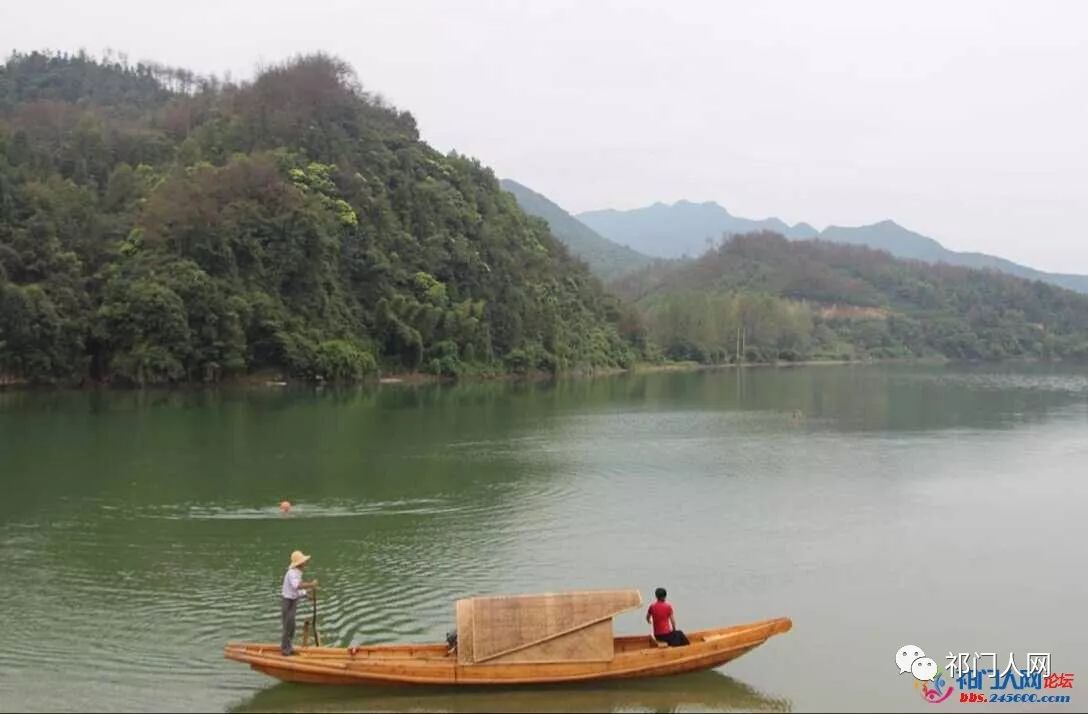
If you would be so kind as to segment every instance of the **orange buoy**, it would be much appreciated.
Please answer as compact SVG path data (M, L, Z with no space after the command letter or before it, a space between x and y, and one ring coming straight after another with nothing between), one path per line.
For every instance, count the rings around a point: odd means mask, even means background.
M292 506L290 502L284 499L279 505L279 509L281 513L286 513L290 511Z

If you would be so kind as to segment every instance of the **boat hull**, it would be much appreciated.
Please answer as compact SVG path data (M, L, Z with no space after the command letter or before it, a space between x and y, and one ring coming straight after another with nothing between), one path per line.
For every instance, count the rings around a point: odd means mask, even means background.
M505 685L583 682L673 675L718 667L746 653L771 637L788 631L793 625L787 617L749 624L687 633L692 644L684 647L659 647L652 644L648 636L615 638L613 659L596 662L526 662L459 664L455 655L447 654L446 644L397 645L352 648L300 647L296 656L284 657L274 644L229 643L225 649L225 658L249 664L255 670L284 681L328 685L370 684L385 685Z

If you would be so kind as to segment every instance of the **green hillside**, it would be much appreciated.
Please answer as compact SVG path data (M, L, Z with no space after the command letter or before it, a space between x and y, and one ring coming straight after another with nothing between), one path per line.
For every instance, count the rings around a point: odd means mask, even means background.
M841 358L877 358L942 356L955 359L1088 359L1088 297L1041 281L1029 281L1002 273L897 259L886 252L819 241L792 241L771 232L734 237L691 263L674 266L657 266L623 278L613 287L639 305L649 334L671 357L715 362L743 360L754 361Z
M428 370L452 375L469 370L564 370L628 364L636 355L616 331L620 306L540 222L525 215L488 169L467 156L440 154L420 141L414 119L363 90L349 66L319 54L267 69L253 81L234 86L162 66L101 63L83 56L14 55L0 70L0 380L65 383L87 381L142 383L219 380L263 369L312 378L357 379L377 370Z

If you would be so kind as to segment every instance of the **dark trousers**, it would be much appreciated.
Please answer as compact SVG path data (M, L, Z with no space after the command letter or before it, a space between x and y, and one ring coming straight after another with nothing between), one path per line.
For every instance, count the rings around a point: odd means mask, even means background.
M297 599L282 598L281 612L282 616L282 628L281 651L285 656L293 651L292 642L295 633L296 615L298 603Z
M663 635L655 635L655 637L658 641L667 643L670 647L685 646L690 644L689 640L683 632L679 630L675 630Z

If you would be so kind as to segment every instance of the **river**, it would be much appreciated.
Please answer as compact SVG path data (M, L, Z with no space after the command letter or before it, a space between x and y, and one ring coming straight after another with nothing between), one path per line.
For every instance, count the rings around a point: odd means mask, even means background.
M548 383L370 387L357 389L245 388L199 391L0 392L0 599L7 604L0 650L0 710L683 711L928 710L909 674L898 676L893 654L903 644L917 644L942 665L948 652L996 652L1003 668L1010 653L1049 652L1059 672L1087 672L1084 543L1088 537L1088 370L1049 366L937 366L869 365L642 374ZM336 689L279 684L221 656L226 640L276 640L279 580L294 548L314 555L308 575L321 579L321 636L330 644L441 640L453 624L453 600L475 594L636 587L647 601L656 586L668 587L680 628L691 630L789 615L795 628L715 672L613 685L487 691ZM640 611L617 618L619 632L645 633ZM287 517L276 506L286 498L295 504Z

